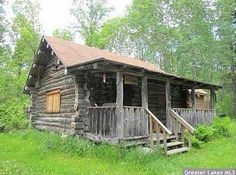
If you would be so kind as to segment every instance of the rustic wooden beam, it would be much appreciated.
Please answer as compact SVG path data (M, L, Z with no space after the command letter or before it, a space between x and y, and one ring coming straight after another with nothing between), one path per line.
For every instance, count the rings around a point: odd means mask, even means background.
M171 115L170 117L171 102L170 86L170 82L171 81L167 80L165 85L165 89L166 103L166 124L168 129L171 130L172 130L171 121L170 119Z
M118 138L122 139L124 135L124 131L123 133L124 128L122 127L124 127L123 116L123 73L121 72L117 72L116 75L116 107L117 123L117 132Z
M142 78L142 86L141 90L142 98L142 107L144 108L148 108L148 95L147 82L147 78L148 77L144 76Z
M210 92L210 108L213 109L214 109L215 101L215 93L213 89L211 89Z
M191 106L194 110L195 108L196 104L195 106L196 102L196 98L195 91L195 87L192 87L191 92Z

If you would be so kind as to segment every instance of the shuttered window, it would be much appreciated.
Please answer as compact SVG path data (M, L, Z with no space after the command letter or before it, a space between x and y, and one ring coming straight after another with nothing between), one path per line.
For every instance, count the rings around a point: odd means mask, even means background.
M55 113L60 112L60 90L58 89L59 90L54 90L46 93L46 112L51 113Z

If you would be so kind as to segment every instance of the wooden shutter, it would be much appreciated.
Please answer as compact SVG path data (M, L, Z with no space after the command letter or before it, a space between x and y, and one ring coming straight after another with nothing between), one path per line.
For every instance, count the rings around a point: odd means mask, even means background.
M53 94L53 112L60 112L60 92Z
M46 95L46 112L51 113L61 112L60 111L60 90L55 90L48 92Z

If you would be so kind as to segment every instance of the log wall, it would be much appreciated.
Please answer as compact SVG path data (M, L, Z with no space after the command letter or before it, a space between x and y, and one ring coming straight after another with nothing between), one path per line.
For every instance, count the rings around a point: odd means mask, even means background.
M75 76L69 73L65 76L65 69L62 64L58 62L57 58L53 55L51 57L44 70L37 81L35 90L31 90L31 100L30 115L33 116L32 121L34 127L38 129L70 134L71 132L71 127L72 117L75 113L74 107L75 101ZM61 100L60 109L60 113L46 113L46 92L56 89L60 89Z

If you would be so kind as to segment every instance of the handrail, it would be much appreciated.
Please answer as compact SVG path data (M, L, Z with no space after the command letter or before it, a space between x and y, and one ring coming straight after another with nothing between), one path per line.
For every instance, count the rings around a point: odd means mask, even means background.
M214 111L214 109L207 109L193 108L195 109L191 108L171 108L174 110L183 110L196 111L194 110L203 111Z
M184 128L186 128L192 133L196 130L187 122L180 116L172 109L170 111L173 116L174 118L175 116L175 119L183 125L186 127Z
M171 131L169 131L157 117L152 113L149 109L145 108L146 112L156 121L167 134L171 135L172 134Z
M106 109L117 108L114 106L90 106L87 108L92 109Z

